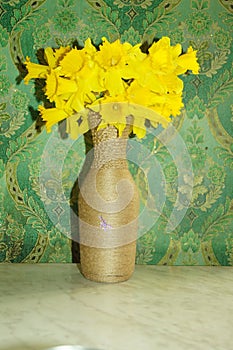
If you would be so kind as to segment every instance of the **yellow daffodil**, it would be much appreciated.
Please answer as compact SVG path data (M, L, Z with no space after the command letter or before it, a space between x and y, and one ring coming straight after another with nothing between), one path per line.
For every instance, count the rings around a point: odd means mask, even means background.
M26 57L26 61L25 63L28 73L25 77L24 80L25 84L29 84L27 83L32 79L38 78L42 78L45 79L49 71L49 67L47 66L34 63L31 62L29 57Z
M51 47L47 47L45 50L45 57L48 64L50 68L56 68L58 64L59 60L61 60L64 56L66 54L70 51L70 47L68 46L66 47L61 47L58 49L52 49Z
M182 93L180 92L179 94L173 93L167 94L166 97L165 106L166 104L167 111L164 115L167 117L174 116L174 117L179 115L181 110L184 106L183 102L182 101Z
M32 79L37 78L45 79L45 94L50 102L54 102L54 108L47 108L39 106L40 113L46 124L47 131L51 131L52 125L67 118L67 132L74 138L88 130L88 110L92 109L100 114L102 119L98 127L102 128L113 124L118 130L120 137L125 128L127 116L133 116L133 132L140 138L144 137L146 132L145 119L149 119L154 128L159 124L166 128L173 118L178 115L183 107L182 96L183 82L178 76L190 70L194 74L198 74L200 68L197 59L197 52L189 47L186 54L182 54L181 44L171 46L169 37L163 37L158 41L152 44L147 53L141 52L141 43L133 46L129 43L121 43L119 39L111 43L104 37L98 51L89 38L82 49L66 47L55 49L48 47L44 52L47 65L42 65L31 62L28 56L25 63L28 73L24 80L26 84Z
M97 51L97 50L93 44L91 43L91 39L89 38L85 41L84 46L84 52L92 57L94 56Z
M70 45L65 47L60 47L54 50L54 56L56 60L56 66L58 66L60 61L64 58L64 57L71 49Z
M99 93L103 91L104 91L104 89L101 75L101 71L98 65L94 64L92 68L91 68L87 65L76 75L74 77L78 85L78 88L82 90L85 94L90 92L94 92Z
M165 74L173 72L176 67L176 60L174 60L174 51L170 45L170 40L168 37L164 37L155 43L153 43L149 50L148 60L150 60L153 71L157 73L158 74Z
M70 77L79 72L84 65L85 61L85 53L81 50L74 48L69 51L62 60L61 59L60 65L62 69L62 73L66 76Z
M56 102L58 98L60 98L63 94L63 98L67 99L70 95L72 93L76 92L78 88L76 82L72 80L64 78L59 76L59 73L54 70L52 70L50 74L49 73L46 80L46 84L45 93L46 95L50 101L51 102Z
M127 54L128 57L125 57L125 61L123 65L120 67L122 78L126 80L131 79L138 79L148 73L148 69L142 69L145 68L145 60L147 56L146 54L142 52L140 48L141 44L137 44L137 45L130 47Z
M159 77L160 85L164 87L164 94L171 93L179 93L183 91L183 81L179 78L178 78L176 74L172 73L170 74L162 75Z
M69 79L64 78L59 76L57 80L57 94L58 96L62 95L66 95L71 93L75 93L78 89L78 86L75 80Z
M69 100L71 108L76 112L80 112L84 107L85 103L85 93L79 90L78 90L73 94L71 95Z
M192 47L189 47L186 53L178 57L178 58L177 62L178 66L176 69L176 74L179 75L184 73L188 70L191 70L193 74L198 74L199 72L200 67L197 61L197 56L196 58L197 51L194 51Z
M30 62L30 58L26 56L26 61L24 62L26 66L28 73L24 79L25 84L28 84L29 80L39 78L46 79L48 73L50 73L53 68L56 68L59 61L70 49L70 47L62 47L58 49L54 50L49 47L45 49L45 58L48 64L48 66L39 64L37 64Z
M99 51L96 54L95 60L102 69L102 75L103 89L108 91L111 96L116 96L119 94L123 94L126 88L126 84L123 80L127 61L129 58L128 54L132 47L129 43L123 43L122 45L119 39L112 43L109 43L107 39L103 37L102 41L103 41Z
M83 49L80 49L74 48L69 51L60 62L60 65L62 69L62 73L67 76L71 76L71 77L78 73L84 66L89 65L90 68L93 68L94 63L92 57L96 52L95 48L91 43L90 39L86 40L85 45Z
M69 115L64 109L58 108L44 108L43 106L39 106L38 109L42 118L46 123L46 128L47 132L51 132L51 127L55 124L69 117Z
M119 39L112 43L108 42L108 41L105 37L103 38L102 39L102 43L100 46L100 50L96 53L96 57L95 58L98 63L102 67L106 70L113 67L120 67L124 66L127 60L128 56L128 52L132 47L132 45L128 43L124 43L122 44Z
M159 95L154 93L153 91L146 87L142 87L137 81L133 81L132 83L127 90L127 97L130 103L133 103L144 106L148 106L154 104L157 99L157 96L164 96L159 94Z
M51 47L47 47L44 52L45 53L45 57L47 62L49 66L49 67L54 68L56 67L57 59L55 56L55 52L54 51Z
M140 85L143 88L148 89L152 91L161 95L166 94L168 90L168 89L167 82L166 84L164 80L162 84L161 77L163 80L163 78L167 76L168 75L162 76L162 77L156 74L151 70L147 69L149 70L145 73L144 78L144 80L141 76L137 81Z
M115 97L116 96L119 94L123 94L124 93L127 86L125 82L122 79L122 77L121 72L116 69L113 69L113 70L105 72L104 75L104 81L103 81L105 89L109 92L110 95Z

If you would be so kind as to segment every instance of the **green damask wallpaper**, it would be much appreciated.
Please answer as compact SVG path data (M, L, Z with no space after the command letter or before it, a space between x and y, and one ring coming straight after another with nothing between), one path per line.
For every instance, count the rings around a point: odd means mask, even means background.
M85 156L85 144L82 137L72 144L67 143L68 151L58 141L57 132L48 135L37 117L37 102L34 83L25 86L22 80L25 73L23 63L27 54L35 62L37 52L48 46L56 47L77 42L81 47L86 37L91 37L94 43L99 44L103 35L112 41L118 38L135 44L139 42L149 43L164 36L170 36L172 44L181 43L185 51L190 44L197 50L201 71L199 75L187 75L181 78L185 81L184 103L186 108L173 124L183 141L192 163L193 178L192 197L187 199L187 188L191 186L189 178L184 179L183 185L178 187L177 168L171 153L171 149L152 133L137 142L148 150L151 159L156 158L161 168L165 184L164 204L149 232L138 239L137 252L137 264L189 265L233 265L233 125L233 72L232 59L233 1L221 0L75 0L1 0L0 5L0 103L1 137L0 184L1 188L0 237L0 262L72 262L72 241L54 223L62 222L69 200L69 194L82 166ZM148 184L158 181L150 172L151 165L150 161L143 163L143 170L134 164L130 164L130 169L139 188L141 205L147 207L148 192L153 198L153 191ZM178 211L187 207L178 225L169 233L165 229L174 208ZM60 175L44 162L49 151L54 159L64 161L63 171ZM41 176L41 164L50 170L50 177L46 184ZM59 176L62 176L62 188L59 183ZM56 203L56 198L63 198L60 202Z

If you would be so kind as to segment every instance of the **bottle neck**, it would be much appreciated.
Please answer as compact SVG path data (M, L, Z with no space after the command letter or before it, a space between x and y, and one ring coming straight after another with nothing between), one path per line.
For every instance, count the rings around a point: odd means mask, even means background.
M113 126L108 126L105 128L97 131L96 129L92 130L94 150L94 155L93 168L111 168L113 167L118 168L128 168L128 163L126 158L126 154L127 138L122 137L118 137L118 130Z

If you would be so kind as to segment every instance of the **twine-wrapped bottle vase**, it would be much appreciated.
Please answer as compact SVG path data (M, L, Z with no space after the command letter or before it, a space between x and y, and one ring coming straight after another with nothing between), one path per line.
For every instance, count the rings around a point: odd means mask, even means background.
M88 172L80 185L80 191L78 203L79 207L79 225L80 247L81 272L88 279L99 282L118 282L126 280L131 276L134 270L135 261L139 206L139 198L137 188L129 171L126 156L126 148L128 135L126 130L122 137L118 137L117 130L114 126L109 126L98 131L94 128L92 131L94 150L93 161Z

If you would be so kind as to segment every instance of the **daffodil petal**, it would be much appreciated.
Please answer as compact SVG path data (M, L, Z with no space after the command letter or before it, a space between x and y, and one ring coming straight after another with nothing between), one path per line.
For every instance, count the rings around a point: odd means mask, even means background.
M43 106L39 106L38 109L42 118L46 123L46 126L47 132L51 132L51 127L58 122L63 120L69 117L69 116L63 109L53 108L44 108Z
M34 63L30 62L30 58L28 56L26 59L26 62L24 62L26 66L28 73L25 77L24 79L24 83L27 84L31 80L29 79L42 78L46 78L47 75L49 71L49 67L47 66Z
M54 68L56 65L56 57L55 57L53 49L51 47L47 47L45 50L45 55L48 65L52 68Z
M75 48L70 50L60 62L60 65L64 74L68 76L72 76L78 72L83 67L85 60L84 52Z
M86 114L85 111L81 111L84 113L77 113L70 116L66 121L66 132L70 134L71 139L77 139L79 135L81 135L87 132L89 129L88 119Z
M193 74L198 74L200 67L197 61L197 56L196 58L197 51L195 51L191 48L193 47L189 47L186 53L180 56L179 57L177 61L178 63L178 67L176 71L176 74L182 74L186 72L187 70L191 70Z

